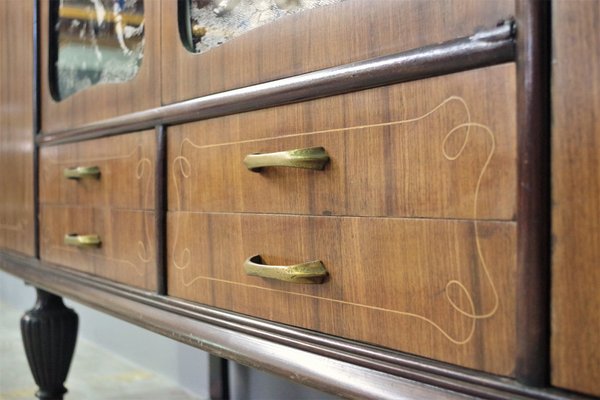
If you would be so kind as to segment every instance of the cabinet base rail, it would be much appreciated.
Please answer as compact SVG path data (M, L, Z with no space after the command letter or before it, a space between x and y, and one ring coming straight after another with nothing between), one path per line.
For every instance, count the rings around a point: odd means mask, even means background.
M39 288L42 293L49 292L66 297L165 336L233 361L276 374L330 393L349 398L397 398L403 394L409 398L462 398L466 395L490 399L518 398L563 399L568 393L555 389L526 387L511 379L503 378L405 354L356 343L333 337L187 302L118 284L12 253L0 252L0 268L13 275Z

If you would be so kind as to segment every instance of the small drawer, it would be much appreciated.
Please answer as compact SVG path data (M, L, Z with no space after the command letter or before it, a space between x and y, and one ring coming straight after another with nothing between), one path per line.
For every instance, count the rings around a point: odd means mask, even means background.
M41 205L40 242L41 260L62 265L122 283L154 291L157 285L154 212L110 209L101 209L86 207Z
M420 355L502 375L511 375L515 365L515 312L516 224L512 222L425 219L288 216L247 214L170 212L168 216L168 289L170 295L266 319ZM320 260L328 274L323 279L320 265L310 270L313 280L325 279L320 284L301 284L272 279L277 273L268 265L287 266ZM295 275L291 268L280 269L278 276Z
M516 164L515 67L514 63L306 102L168 128L169 210L182 211L264 213L352 216L423 217L473 219L514 220L516 206ZM324 148L327 160L323 166L308 162L313 169L289 167L319 157L289 150ZM243 160L253 160L254 165L265 166L258 172L250 171Z
M154 194L156 154L156 136L154 130L76 143L41 148L40 154L40 200L41 204L66 205L77 205L95 207L110 207L124 209L151 210L155 208Z

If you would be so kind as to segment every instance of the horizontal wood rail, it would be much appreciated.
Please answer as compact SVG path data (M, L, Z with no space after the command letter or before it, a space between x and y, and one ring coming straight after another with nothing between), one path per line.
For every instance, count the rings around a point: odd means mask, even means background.
M507 21L494 28L480 31L471 36L395 54L317 71L198 98L105 120L68 130L56 132L43 132L35 138L39 145L49 145L90 139L152 128L158 125L171 125L255 110L274 106L324 97L390 84L410 81L514 61L516 56L514 25L512 21Z

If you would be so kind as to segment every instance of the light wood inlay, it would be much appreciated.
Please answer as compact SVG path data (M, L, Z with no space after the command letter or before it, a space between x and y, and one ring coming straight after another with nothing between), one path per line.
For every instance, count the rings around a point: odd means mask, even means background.
M600 396L600 163L600 27L600 3L596 1L555 1L552 5L553 36L552 93L552 205L553 256L552 269L552 324L551 341L552 381L553 385L593 395Z
M0 175L0 249L8 249L34 256L35 251L34 247L33 148L33 108L34 104L33 93L33 23L34 1L24 2L17 0L2 0L0 4Z
M342 3L297 14L260 27L203 54L194 54L187 51L181 42L178 30L177 9L178 1L162 1L162 81L163 85L162 98L165 104L317 70L384 55L400 52L473 34L477 27L494 27L498 21L514 16L514 0L493 1L461 0L438 2L425 1L369 0L349 0Z
M155 208L154 194L155 190L156 138L153 130L138 133L58 146L46 147L42 148L40 154L40 201L44 204L78 205L143 210L151 210ZM82 179L78 180L68 179L63 176L64 168L96 166L100 168L101 174L99 179Z
M514 289L515 255L515 224L511 222L485 222L450 220L318 217L171 212L168 216L168 282L170 295L268 319L384 346L499 374L511 375L514 365L515 336L514 331L515 294ZM244 259L259 253L268 264L287 265L320 259L329 273L329 279L322 285L302 285L246 276L243 267Z
M138 73L132 80L120 83L95 85L58 102L53 99L50 92L48 79L49 61L48 55L49 41L49 25L48 10L49 0L40 0L40 38L41 50L40 54L41 82L41 130L46 133L75 127L93 122L155 107L160 106L160 5L160 1L144 1L144 38L145 42L142 62Z
M516 158L515 151L515 71L513 63L500 66L269 109L215 119L169 128L169 210L312 214L321 215L403 216L513 220L515 212ZM242 162L246 154L257 152L272 152L323 145L331 159L324 171L277 168L269 168L260 173L249 172Z
M43 205L41 209L41 258L45 261L66 266L116 281L151 290L156 289L156 257L154 223L154 212L139 211ZM63 244L64 235L69 233L86 234L95 234L100 236L102 243L99 248L77 248Z

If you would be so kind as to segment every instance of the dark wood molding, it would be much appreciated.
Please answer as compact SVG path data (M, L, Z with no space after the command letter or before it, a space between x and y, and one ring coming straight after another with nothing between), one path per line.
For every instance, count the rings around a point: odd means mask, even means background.
M514 25L512 21L505 21L494 28L480 31L471 36L392 55L367 60L256 85L224 92L106 120L60 132L45 132L36 139L40 145L48 145L85 140L147 129L160 125L171 125L260 109L278 105L302 101L390 84L415 80L509 62L515 60Z
M161 125L156 127L156 147L157 151L156 158L155 174L156 178L155 191L155 227L156 237L155 246L156 250L157 294L166 294L167 290L166 251L166 236L167 228L166 223L167 201L167 144L165 128Z
M522 398L554 399L573 398L573 394L557 390L528 387L513 380L482 373L422 358L304 330L180 300L133 288L15 254L0 252L0 268L40 288L75 300L145 328L217 355L254 367L269 371L336 394L351 397L393 397L399 393L407 393L431 398L438 395L454 396L458 393L489 399Z
M211 400L229 400L229 375L228 360L214 355L209 355L209 395Z
M32 0L34 4L33 27L32 25L33 33L33 92L33 130L31 139L33 142L33 192L34 202L33 206L34 236L34 254L37 259L40 255L40 249L39 198L39 147L36 142L36 137L40 131L41 121L40 70L40 40L39 11L39 0Z
M518 2L517 9L517 81L518 171L517 292L517 358L515 375L521 383L536 386L546 386L549 381L549 330L550 236L550 81L551 44L550 37L550 1L524 0Z

